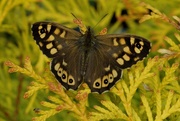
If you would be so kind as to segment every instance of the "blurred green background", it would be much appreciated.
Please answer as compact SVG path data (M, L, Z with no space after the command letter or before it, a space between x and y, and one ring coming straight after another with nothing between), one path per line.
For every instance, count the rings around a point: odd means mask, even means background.
M33 96L34 99L24 99L23 96L26 91L28 86L33 79L19 73L8 73L8 67L4 65L5 61L9 60L13 62L18 65L22 66L24 61L25 57L30 57L34 70L41 75L44 73L45 69L49 67L48 63L51 59L46 58L39 49L32 37L30 29L32 23L40 21L51 21L59 23L70 28L78 28L73 22L74 17L70 14L72 13L78 18L80 18L86 26L94 27L104 15L108 13L108 14L97 26L94 31L98 34L103 28L108 27L108 33L129 33L141 36L150 40L153 44L151 53L148 57L153 57L154 55L158 55L157 50L160 48L168 48L168 46L164 40L164 37L167 36L174 38L174 32L178 32L173 26L169 25L165 22L160 21L155 19L146 21L140 24L139 21L143 15L147 14L151 11L141 5L140 3L143 2L152 6L157 9L171 18L173 16L180 16L180 11L179 7L180 3L180 0L164 1L166 0L0 0L0 72L0 121L29 121L36 115L33 110L35 108L41 107L40 102L47 97L47 92L40 92L41 94ZM67 119L67 113L61 113L61 115L56 115L47 120L59 121L57 120L74 120L72 119Z

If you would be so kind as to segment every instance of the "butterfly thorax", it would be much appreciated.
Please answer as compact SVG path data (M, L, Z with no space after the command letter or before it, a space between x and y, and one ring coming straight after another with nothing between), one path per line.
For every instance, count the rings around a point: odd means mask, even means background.
M94 47L95 42L94 44L95 36L94 38L94 33L90 27L87 27L87 30L81 39L82 39L82 44L84 47L84 49L88 51L88 50L92 48L93 45Z

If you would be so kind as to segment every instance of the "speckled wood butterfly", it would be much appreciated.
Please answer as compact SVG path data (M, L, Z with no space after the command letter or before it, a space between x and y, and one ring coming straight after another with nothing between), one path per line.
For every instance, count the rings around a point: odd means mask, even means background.
M38 22L33 24L32 29L32 33L36 42L44 54L48 57L53 59L51 63L51 70L55 76L58 81L67 89L72 89L76 90L80 85L83 82L87 83L92 92L96 92L101 93L109 89L121 78L123 69L130 67L138 61L146 57L149 52L151 47L150 42L143 38L135 35L110 34L106 35L95 35L90 27L88 27L84 34L56 23L46 22Z

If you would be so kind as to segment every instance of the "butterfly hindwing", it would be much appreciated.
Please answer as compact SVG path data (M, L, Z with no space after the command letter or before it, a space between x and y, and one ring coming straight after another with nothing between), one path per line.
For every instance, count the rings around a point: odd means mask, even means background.
M109 46L108 48L105 44L104 46L98 45L102 47L97 47L97 49L95 49L89 53L89 57L87 58L88 62L88 64L85 76L84 75L84 80L88 85L92 92L96 92L101 93L108 90L121 78L122 74L122 69L119 68L118 65L113 59L110 54L105 51L108 50Z
M67 90L70 89L76 90L82 82L83 81L79 73L79 71L80 70L77 68L81 66L76 66L75 59L74 62L74 67L70 65L72 64L67 63L70 61L67 61L65 55L63 56L57 57L52 60L51 65L51 70L55 76L56 78Z

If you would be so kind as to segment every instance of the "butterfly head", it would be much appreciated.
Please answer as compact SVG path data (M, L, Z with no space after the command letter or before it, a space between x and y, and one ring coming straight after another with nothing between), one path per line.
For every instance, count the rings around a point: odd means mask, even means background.
M87 28L87 32L86 30L85 34L93 36L91 35L94 35L94 31L93 30L89 25Z
M86 31L82 38L84 39L82 39L84 43L84 44L86 47L90 47L90 46L94 45L95 35L94 37L94 32L92 28L88 26Z

